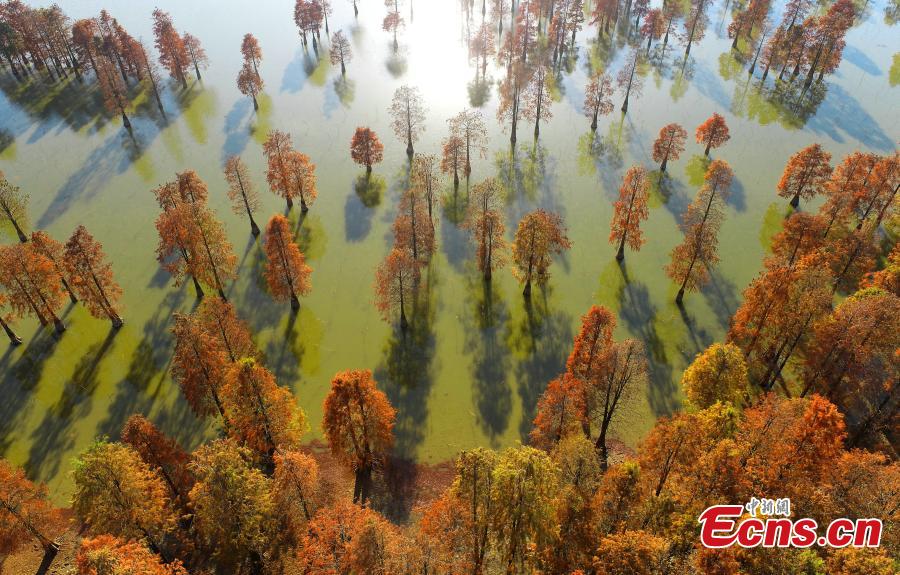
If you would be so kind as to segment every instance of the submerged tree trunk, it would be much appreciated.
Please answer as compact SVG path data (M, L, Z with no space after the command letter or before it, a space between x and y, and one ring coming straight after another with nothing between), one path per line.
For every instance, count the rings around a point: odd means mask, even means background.
M15 346L19 345L24 342L0 316L0 324L8 337L10 341L11 345Z

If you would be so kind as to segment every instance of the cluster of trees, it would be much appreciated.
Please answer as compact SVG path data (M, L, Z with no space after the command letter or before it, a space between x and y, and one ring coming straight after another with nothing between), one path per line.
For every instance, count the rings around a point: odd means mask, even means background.
M294 21L296 25L303 44L307 45L311 37L313 46L316 51L318 50L318 43L321 41L320 30L323 26L323 21L326 34L328 33L328 23L327 19L328 15L332 13L332 9L330 0L296 0L294 8Z
M336 373L325 401L322 428L333 455L355 476L353 494L337 491L320 474L317 459L297 446L306 421L289 391L276 384L230 305L215 298L204 301L195 313L177 318L175 371L188 400L199 415L220 417L223 435L189 453L140 415L130 417L118 442L97 441L75 460L73 510L88 529L77 557L78 573L125 572L177 575L209 572L412 573L746 573L826 572L847 575L890 575L900 546L896 528L900 464L878 452L855 448L847 417L825 396L783 397L755 384L740 346L716 343L699 355L684 373L682 384L689 403L685 411L660 419L633 455L609 451L608 432L648 382L643 347L635 340L614 341L615 315L596 305L585 314L563 374L551 381L538 403L530 444L498 452L480 447L460 453L451 485L416 508L408 524L393 524L373 509L371 489L387 480L381 471L390 460L395 412L368 370ZM703 549L697 542L697 516L711 504L746 501L764 492L791 498L793 516L815 518L822 526L835 517L880 518L885 522L880 548ZM66 525L46 497L46 490L0 460L0 545L6 552L34 539L54 554L54 539ZM871 287L841 305L873 298L892 298L896 326L898 295ZM871 339L889 338L896 349L897 334L881 332Z
M152 92L160 111L164 112L160 91L160 74L156 61L150 58L148 46L129 34L117 20L103 9L97 17L72 21L57 4L47 8L31 8L19 0L8 0L0 6L0 53L15 77L21 81L43 72L53 81L67 78L71 72L81 82L88 71L93 72L108 112L121 116L125 127L131 128L127 113L134 95L133 86L139 86ZM177 31L169 14L156 8L153 13L153 27L160 64L186 89L190 67L201 78L200 70L208 65L208 59L198 39L187 33L182 34Z
M23 229L28 196L4 177L0 171L0 213L4 219L3 223L13 228L20 240L18 244L0 245L0 311L0 324L14 346L23 342L10 325L20 316L33 316L43 327L53 323L56 333L63 333L66 328L60 317L67 296L73 305L80 301L92 316L110 320L116 330L124 324L118 310L122 291L115 279L101 243L92 236L84 226L78 226L64 244L39 229L27 236Z
M159 238L157 256L160 263L180 283L190 275L198 297L203 298L203 285L216 289L222 301L226 301L225 285L235 277L236 258L221 223L207 203L208 187L192 169L176 174L176 180L163 184L154 190L161 212L156 221ZM290 301L293 310L299 310L299 296L309 293L311 268L306 264L304 255L297 244L292 226L286 216L275 214L267 223L263 245L266 256L265 279L270 292L276 300ZM267 180L272 191L287 200L289 208L293 198L300 198L303 212L307 211L317 196L315 166L307 156L293 149L290 135L273 129L268 135L262 149L268 160ZM253 216L260 208L259 197L246 166L239 156L231 156L225 162L224 175L228 185L227 191L234 213L247 215L253 236L259 236L260 229Z
M743 18L737 19L738 25L731 32L736 41L741 28L745 28L748 37L754 28L762 29L751 68L751 74L755 67L757 58L761 58L763 68L762 81L766 79L771 69L778 69L778 80L783 80L786 73L790 73L789 82L793 82L801 73L806 75L803 85L804 90L808 89L816 78L820 82L825 74L834 72L840 64L845 43L844 36L856 19L857 9L852 0L837 0L823 13L816 14L815 3L808 0L791 0L786 5L780 24L769 33L772 26L766 19L768 4L754 8L751 2Z
M254 105L254 109L258 110L259 106L257 100L257 96L263 89L264 83L259 73L258 68L263 56L262 51L256 38L250 33L246 33L242 41L241 48L241 52L243 59L243 63L236 80L237 86L240 92L245 95L251 97Z

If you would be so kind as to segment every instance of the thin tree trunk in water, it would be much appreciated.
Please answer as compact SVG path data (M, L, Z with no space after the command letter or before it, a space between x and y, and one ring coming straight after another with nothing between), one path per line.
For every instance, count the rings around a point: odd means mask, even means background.
M0 324L8 337L10 341L11 345L15 346L20 345L23 341L12 329L4 320L1 316L0 319Z

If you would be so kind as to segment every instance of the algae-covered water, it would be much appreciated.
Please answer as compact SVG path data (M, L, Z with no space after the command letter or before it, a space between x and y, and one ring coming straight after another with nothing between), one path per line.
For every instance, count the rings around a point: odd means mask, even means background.
M637 337L647 345L651 382L614 425L613 435L634 446L657 418L680 407L679 377L696 353L723 336L743 290L761 266L769 241L788 209L774 188L789 155L817 141L838 159L856 148L888 154L900 135L900 35L887 16L885 0L868 3L849 35L842 66L800 104L781 105L733 58L726 32L733 6L720 0L710 6L708 32L682 68L683 46L675 39L640 69L645 88L623 117L617 106L592 135L581 109L587 77L598 66L616 73L628 49L625 30L595 46L596 30L587 26L555 84L552 119L534 142L531 125L523 123L515 149L495 117L502 70L489 65L487 85L477 85L465 42L466 22L458 2L406 0L398 53L381 25L386 9L376 0L361 0L358 19L349 0L335 0L329 27L347 33L355 52L345 77L328 61L325 37L319 55L300 44L290 1L159 0L180 29L201 39L211 65L186 91L167 79L164 118L145 93L135 97L132 136L104 111L94 83L17 83L8 72L0 80L0 170L31 195L29 229L40 228L63 240L82 223L104 244L123 289L124 328L116 333L80 306L65 309L66 333L58 339L28 318L15 323L25 345L0 349L0 454L49 484L55 500L64 502L70 493L69 461L98 435L116 437L130 413L144 413L189 448L215 432L192 415L168 373L172 353L171 316L196 304L191 286L176 287L155 260L157 207L151 190L184 169L195 169L210 186L210 203L224 223L240 264L239 279L226 289L280 382L292 388L311 421L310 439L320 436L321 406L335 371L353 368L371 368L398 411L397 448L400 454L433 463L472 446L502 447L526 440L537 399L548 381L562 370L581 316L593 304L603 304L619 314L618 338ZM498 176L508 185L507 216L509 237L522 214L542 206L564 216L573 248L554 264L548 289L536 292L529 310L509 269L498 273L487 292L473 262L473 247L452 220L465 201L465 180L456 199L445 180L436 254L425 275L413 333L405 340L379 316L373 304L373 272L392 244L390 228L406 175L405 143L392 136L388 111L393 91L402 84L418 86L428 107L427 128L415 149L437 154L450 117L469 106L480 107L489 129L489 153L474 162L472 181ZM644 247L619 266L607 238L613 203L624 170L638 162L655 171L649 151L660 126L677 120L690 132L714 111L726 117L733 139L713 155L729 161L736 174L720 239L721 262L705 290L687 296L683 313L672 303L676 290L662 270L680 236L677 221L703 179L702 147L690 141L682 159L669 163L669 184L654 188ZM320 196L306 217L290 216L313 271L312 290L296 316L267 294L262 277L264 254L245 220L231 213L221 169L228 155L241 154L263 196L260 224L285 207L266 187L261 142L273 127L291 133L295 146L316 162ZM104 6L134 35L152 43L151 2L68 0L59 3L72 18L95 16ZM258 113L235 87L244 33L256 34L265 55L260 70L266 85ZM349 140L359 125L371 126L385 142L385 160L375 168L376 186L357 190L362 170L349 159Z

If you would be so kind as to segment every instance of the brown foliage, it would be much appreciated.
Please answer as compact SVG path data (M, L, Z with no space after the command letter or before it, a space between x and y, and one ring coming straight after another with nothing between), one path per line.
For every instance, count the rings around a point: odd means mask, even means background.
M611 98L612 90L612 81L609 75L597 72L593 75L585 90L585 97L583 110L585 115L592 118L591 128L596 130L597 124L598 116L610 114L614 107Z
M777 187L779 196L791 199L791 206L798 207L800 198L811 199L822 192L831 175L832 169L830 165L831 155L823 150L819 144L814 144L799 151L790 158L785 168Z
M0 459L0 552L5 555L13 552L32 539L36 539L46 551L56 549L52 540L65 528L60 512L47 499L47 489L45 485L30 482L22 469L12 467L5 459Z
M645 241L639 224L650 216L647 203L649 198L649 185L644 168L639 166L632 166L626 173L619 191L619 197L614 206L614 212L609 239L610 244L618 242L618 252L616 258L621 261L624 257L624 248L626 244L635 251L639 250Z
M172 500L180 500L180 505L186 506L188 502L188 495L194 483L194 479L188 468L189 456L177 442L164 434L150 421L141 415L133 414L126 422L122 429L121 436L122 442L130 446L141 458L147 464L159 472L171 492Z
M303 255L292 236L290 222L282 215L276 214L270 220L267 226L265 240L265 252L267 258L265 276L269 290L277 300L290 300L292 309L297 310L300 306L297 295L308 295L311 287L309 276L313 270L306 263Z
M384 392L378 389L370 371L366 370L341 371L332 379L330 391L324 402L322 427L333 454L356 473L356 484L354 490L354 502L368 499L368 490L373 468L384 461L394 443L393 428L396 413Z
M668 159L677 160L684 150L684 146L687 136L687 132L678 123L672 123L663 127L653 145L653 161L661 163L660 170L665 172Z
M682 243L675 247L671 253L671 260L665 271L669 277L681 285L675 302L681 303L685 291L695 291L708 281L709 271L718 263L717 245L719 229L724 218L724 201L729 191L733 172L724 160L714 160L706 171L704 184L684 215L681 225L684 235Z
M153 12L153 28L156 47L160 55L160 62L169 72L171 76L180 82L185 89L187 88L186 72L190 64L188 51L183 38L176 30L169 14L156 8Z
M251 230L254 236L259 236L259 229L253 217L253 213L259 210L260 204L259 196L249 174L246 166L238 155L228 157L224 169L224 173L229 186L228 191L228 196L231 201L233 213L238 214L246 213L251 223Z
M123 291L114 278L110 264L106 259L102 246L83 226L78 226L65 245L65 265L72 287L88 310L95 317L107 317L112 323L113 327L120 328L124 323L118 313L118 301Z
M559 215L542 210L535 210L525 215L519 223L515 236L513 250L514 272L520 282L525 284L524 293L526 297L530 296L532 280L536 280L539 285L544 286L549 278L549 269L553 255L559 255L572 246L568 238L563 221Z
M381 162L383 158L383 145L378 138L374 131L366 127L358 127L354 133L350 143L351 157L357 164L364 165L368 174L371 170L373 165Z
M11 307L17 315L34 315L44 327L52 320L58 333L64 331L65 327L57 314L62 308L64 296L59 276L52 261L36 252L32 246L24 244L0 246L0 284L5 288Z
M717 113L715 113L700 125L697 129L695 134L697 143L706 144L705 155L709 155L710 148L718 148L725 144L730 138L728 127L723 116Z
M407 325L406 308L407 304L414 296L415 287L419 280L419 264L412 258L412 254L408 251L394 247L377 270L374 286L376 299L375 304L385 321L391 321L391 315L399 309L401 328L405 329Z
M226 373L222 390L222 402L228 415L228 434L243 445L261 455L265 461L270 459L277 449L290 449L296 447L307 426L305 413L296 405L296 400L289 390L277 385L274 376L254 359L245 357L231 365Z
M138 573L142 575L189 575L178 560L168 564L164 563L160 557L149 550L145 545L135 542L125 542L110 535L101 535L83 540L80 546L76 560L77 575L110 575Z

